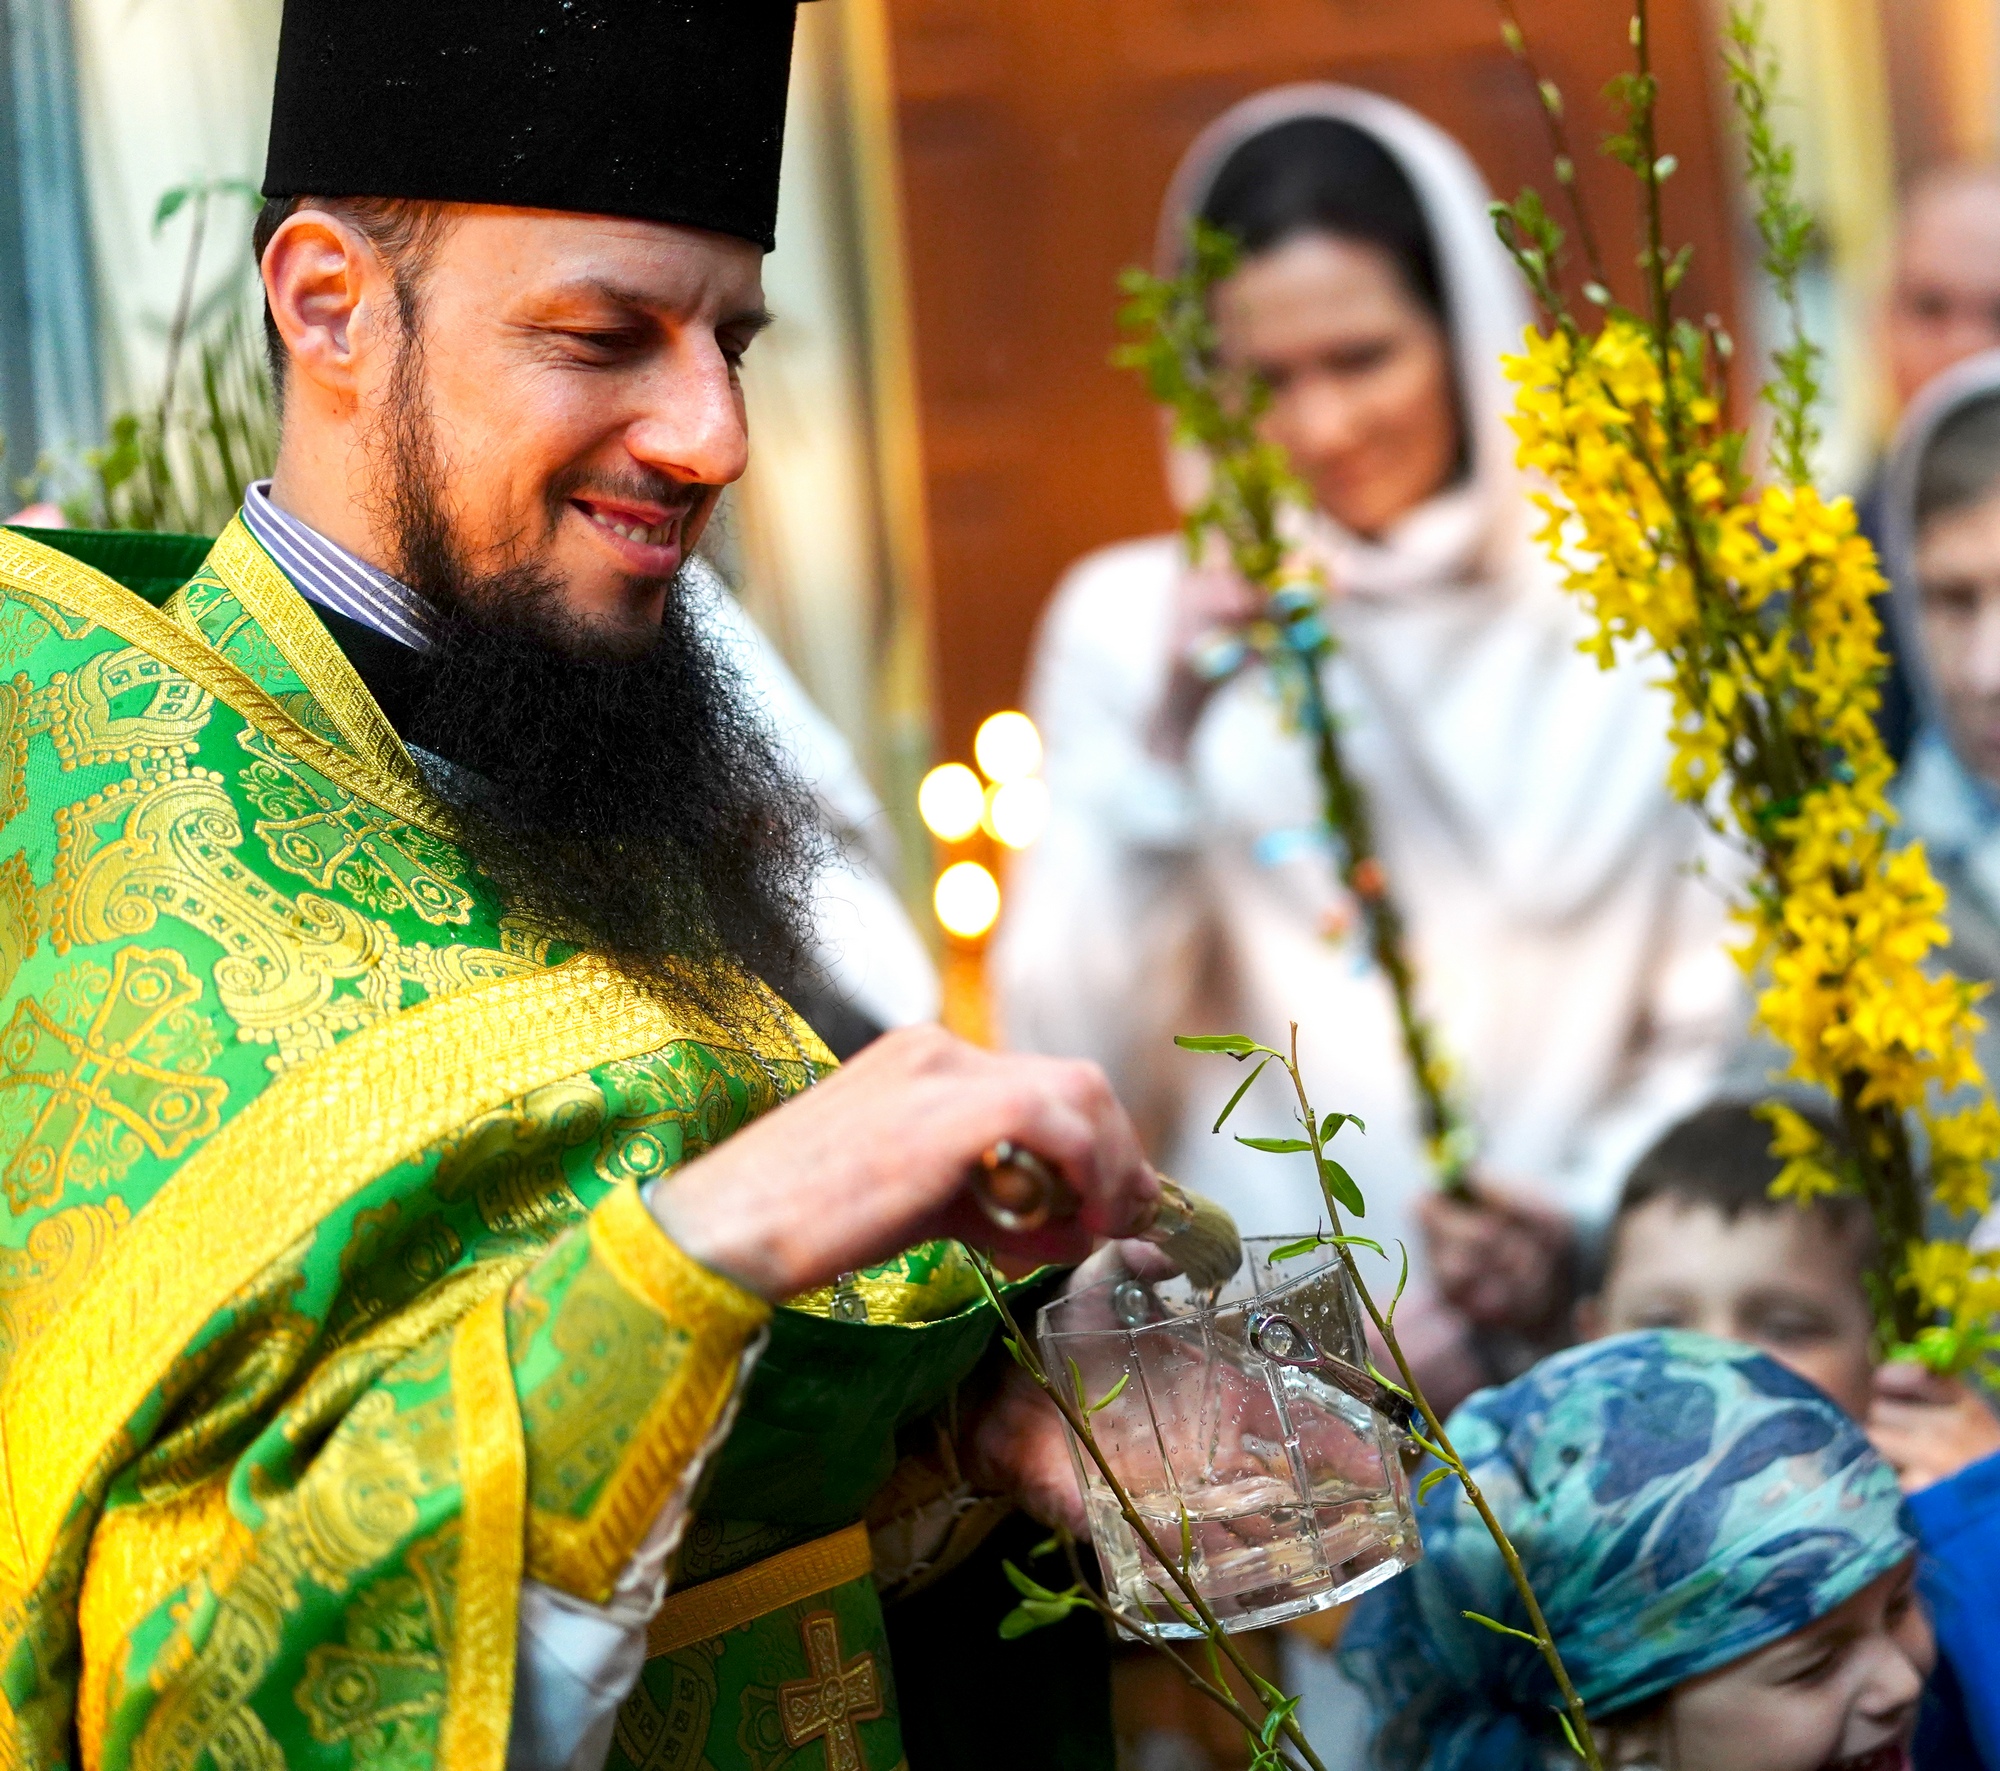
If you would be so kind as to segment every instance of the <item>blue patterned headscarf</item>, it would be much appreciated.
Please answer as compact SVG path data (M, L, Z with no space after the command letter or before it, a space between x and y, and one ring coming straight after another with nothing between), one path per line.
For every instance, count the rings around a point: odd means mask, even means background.
M1798 1631L1915 1552L1894 1473L1841 1408L1771 1358L1743 1345L1683 1331L1651 1331L1594 1342L1548 1359L1514 1382L1472 1397L1447 1423L1453 1442L1518 1550L1578 1691L1593 1714L1611 1715ZM1534 1647L1465 1619L1471 1610L1524 1630L1528 1622L1492 1540L1455 1481L1446 1478L1424 1507L1425 1560L1360 1603L1340 1651L1344 1669L1371 1690L1383 1725L1377 1758L1414 1771L1519 1771L1542 1764L1554 1723L1555 1685Z

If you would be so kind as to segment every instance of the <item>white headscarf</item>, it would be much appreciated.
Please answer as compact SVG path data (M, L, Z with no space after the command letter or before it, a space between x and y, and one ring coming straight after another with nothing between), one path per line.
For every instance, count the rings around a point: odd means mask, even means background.
M1924 653L1915 565L1918 539L1917 496L1924 462L1942 425L1967 406L2000 395L2000 350L1991 350L1966 359L1928 382L1907 410L1897 429L1883 481L1883 565L1892 585L1891 617L1901 655L1907 660L1922 726L1942 730L1941 718Z
M1185 153L1168 187L1158 226L1156 261L1164 275L1183 268L1190 220L1199 213L1223 167L1236 150L1258 135L1300 119L1325 118L1351 124L1378 142L1408 179L1431 235L1466 437L1467 477L1459 485L1428 501L1378 541L1363 541L1320 512L1310 524L1309 544L1326 555L1336 584L1345 595L1388 595L1454 578L1489 581L1520 565L1527 533L1513 437L1505 419L1513 397L1500 369L1501 354L1518 351L1530 314L1527 291L1491 227L1489 187L1457 141L1410 109L1377 94L1330 83L1301 83L1269 89L1234 106L1206 128ZM1201 466L1178 457L1169 464L1172 489L1183 509L1200 496Z
M1252 136L1300 118L1344 121L1377 140L1407 176L1432 238L1464 429L1466 474L1370 543L1313 514L1300 537L1326 560L1337 649L1325 672L1350 768L1374 800L1378 847L1408 920L1427 1007L1458 1064L1495 1172L1539 1185L1573 1211L1600 1211L1635 1154L1707 1091L1738 1008L1715 890L1686 872L1704 854L1701 824L1666 791L1668 706L1650 659L1602 671L1579 648L1591 625L1532 539L1527 489L1514 465L1501 353L1520 348L1526 294L1488 222L1485 186L1457 144L1404 107L1368 93L1316 84L1283 88L1236 106L1200 136L1174 179L1160 227L1161 268L1176 269L1187 227L1228 157ZM1066 577L1045 620L1031 702L1049 742L1050 830L1014 872L996 962L1012 1038L1029 1048L1099 1058L1128 1098L1159 1121L1167 1166L1274 1233L1313 1219L1312 1186L1209 1131L1235 1078L1191 1069L1168 1036L1217 1024L1278 1040L1296 1017L1308 1069L1333 1076L1372 1129L1351 1159L1370 1202L1369 1235L1415 1243L1414 1204L1432 1185L1388 991L1358 943L1326 938L1352 908L1336 879L1308 746L1286 726L1266 672L1247 671L1215 692L1178 770L1149 753L1145 735L1172 662L1173 610L1186 555L1172 538L1154 537L1091 555Z
M1926 385L1900 422L1884 480L1883 527L1884 566L1892 584L1891 618L1919 715L1919 730L1896 787L1905 837L1924 842L1935 857L1964 869L1964 877L1985 901L1988 914L2000 918L2000 793L1954 752L1927 658L1916 571L1918 489L1925 461L1942 426L1969 405L2000 396L2000 349L1966 359Z

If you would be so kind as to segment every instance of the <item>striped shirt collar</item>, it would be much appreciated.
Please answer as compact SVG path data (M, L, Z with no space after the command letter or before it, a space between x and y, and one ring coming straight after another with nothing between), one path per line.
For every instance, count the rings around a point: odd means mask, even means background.
M367 563L270 501L269 479L248 486L242 510L242 520L303 596L417 652L430 649L421 605L415 594L394 577Z

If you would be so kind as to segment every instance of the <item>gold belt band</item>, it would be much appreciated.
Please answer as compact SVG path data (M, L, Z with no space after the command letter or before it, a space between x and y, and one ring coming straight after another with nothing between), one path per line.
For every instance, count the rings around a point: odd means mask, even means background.
M671 1654L693 1643L716 1637L782 1608L873 1572L873 1559L866 1524L861 1521L838 1532L795 1547L685 1591L669 1595L648 1627L647 1650L649 1659Z

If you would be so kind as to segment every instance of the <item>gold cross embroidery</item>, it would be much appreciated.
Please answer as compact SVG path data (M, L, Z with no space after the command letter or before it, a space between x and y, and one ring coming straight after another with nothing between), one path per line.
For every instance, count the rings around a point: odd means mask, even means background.
M23 999L0 1037L0 1098L17 1091L41 1097L32 1127L7 1165L3 1184L15 1213L57 1198L74 1166L80 1181L94 1186L122 1176L143 1147L162 1159L174 1159L217 1128L228 1084L199 1074L211 1054L205 1047L206 1021L180 1022L180 1012L199 1000L203 987L177 952L128 948L119 950L109 972L86 962L59 978L48 1003Z
M464 866L441 841L340 791L262 734L246 730L238 744L255 759L240 778L247 797L264 816L253 827L274 862L322 890L345 889L378 915L408 908L430 925L468 923L474 900L459 882Z
M819 1738L824 1741L827 1771L866 1771L856 1724L882 1715L884 1704L873 1655L865 1652L842 1664L837 1619L831 1609L809 1613L799 1625L812 1675L807 1679L782 1685L777 1694L786 1744L795 1749Z

